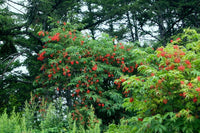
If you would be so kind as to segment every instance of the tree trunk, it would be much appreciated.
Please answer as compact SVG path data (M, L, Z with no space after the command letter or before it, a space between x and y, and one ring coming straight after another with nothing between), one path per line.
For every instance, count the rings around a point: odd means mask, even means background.
M129 14L129 12L128 10L126 14L128 22L128 28L130 29L132 41L133 43L135 40L134 34L132 29L133 29L132 25Z

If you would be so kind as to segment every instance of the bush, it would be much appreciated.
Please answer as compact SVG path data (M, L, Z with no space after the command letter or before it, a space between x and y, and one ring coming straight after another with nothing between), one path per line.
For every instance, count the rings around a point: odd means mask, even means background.
M45 44L42 49L38 55L38 60L43 62L41 69L41 75L37 76L34 84L38 87L36 93L41 95L50 100L53 100L60 96L67 98L67 105L70 109L75 110L79 110L84 107L90 107L91 104L95 109L95 114L100 118L101 118L104 124L108 124L114 120L117 122L124 116L124 109L122 106L123 98L127 96L127 94L123 95L122 90L120 85L116 86L114 83L115 79L120 77L123 74L131 74L135 73L135 63L132 59L131 53L129 51L136 46L130 45L125 45L121 43L114 45L114 38L110 38L107 34L102 35L102 37L94 41L90 36L85 36L78 31L73 29L71 25L67 23L62 24L58 24L57 23L58 27L49 32L40 31L38 34L43 37L43 41Z
M200 34L187 28L180 38L178 38L170 43L165 47L161 47L156 50L154 54L149 54L145 52L141 52L142 56L147 56L144 59L143 65L139 66L138 69L140 73L138 75L134 75L130 77L127 76L120 79L127 79L123 84L125 91L130 91L131 97L125 99L124 106L128 110L136 111L137 115L128 120L133 128L134 128L134 132L199 132L200 130L199 126L198 126L200 122L199 118L200 90L200 65L200 57L199 59L200 54L199 50L200 46ZM179 44L185 44L185 46L179 46ZM115 81L119 82L120 80Z

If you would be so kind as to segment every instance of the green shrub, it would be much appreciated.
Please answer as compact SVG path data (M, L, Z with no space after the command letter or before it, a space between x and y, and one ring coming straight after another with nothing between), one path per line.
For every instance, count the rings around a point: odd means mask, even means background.
M3 133L30 133L28 132L35 133L59 133L63 132L72 133L100 133L100 129L101 121L97 120L92 107L86 110L88 112L88 116L89 118L87 123L82 125L79 121L73 120L72 113L71 113L66 109L61 109L62 106L59 106L60 102L56 103L51 103L47 105L44 101L39 104L38 104L32 100L31 100L30 104L26 102L24 112L19 113L15 113L14 109L13 111L10 115L10 117L6 112L6 111L1 115L0 116L0 132ZM84 110L84 108L80 111L84 111L86 108Z
M128 126L132 126L134 130L133 132L160 132L158 133L165 132L170 133L179 132L200 132L199 122L200 123L199 115L200 107L199 109L200 101L200 43L200 34L199 34L193 30L186 29L184 33L178 38L174 42L173 40L165 47L161 47L156 50L155 53L151 54L141 51L139 56L144 56L143 60L142 65L138 67L139 73L130 77L126 76L121 77L120 79L115 82L121 82L122 78L123 80L124 91L128 91L132 94L130 97L125 99L123 105L128 110L137 112L137 115L129 119L128 120Z

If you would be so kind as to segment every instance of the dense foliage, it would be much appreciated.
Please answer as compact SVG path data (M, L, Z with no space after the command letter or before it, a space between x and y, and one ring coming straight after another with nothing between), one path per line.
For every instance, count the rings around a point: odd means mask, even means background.
M135 66L135 62L131 59L132 57L130 51L134 48L133 44L125 45L121 43L114 44L115 40L107 36L109 35L104 35L97 40L92 40L89 36L85 36L75 30L72 30L70 24L65 22L60 25L58 24L59 27L54 29L50 32L39 31L41 32L37 33L41 36L45 36L43 40L45 43L44 48L40 52L37 59L43 62L41 69L42 73L38 76L37 76L34 84L39 85L37 89L37 94L44 96L50 100L55 99L60 96L66 98L67 102L67 105L71 108L89 107L92 104L95 109L96 113L99 118L102 118L105 123L111 122L114 120L118 121L123 115L124 108L121 105L125 95L122 94L122 90L120 85L115 85L114 80L119 77L123 74L133 74L136 67Z
M186 29L182 35L174 41L173 40L165 47L161 47L156 50L154 54L150 54L143 52L142 54L146 57L144 61L146 62L142 65L138 67L139 73L138 75L134 75L126 78L128 79L123 83L124 89L130 91L131 95L132 94L130 98L126 98L124 104L127 110L133 110L137 112L137 115L129 119L125 124L130 123L126 126L133 132L199 132L199 125L200 121L199 118L200 88L200 78L199 65L200 61L198 57L199 57L199 43L200 35L194 30ZM120 126L119 129L123 128L123 126ZM181 46L182 43L185 46ZM110 127L112 130L113 126Z
M29 93L35 89L32 85L34 79L39 72L38 68L42 64L38 61L36 61L37 56L36 55L42 48L42 44L41 37L37 37L37 33L42 30L45 31L50 31L54 26L48 21L49 17L56 21L69 22L73 24L82 24L84 25L78 28L79 31L84 30L89 31L93 39L98 38L100 32L105 32L114 38L116 36L118 40L122 40L134 42L141 41L142 43L145 41L158 40L157 45L151 44L155 48L159 45L166 45L166 42L170 40L170 37L178 32L182 31L182 28L191 27L199 28L199 0L187 1L183 0L171 1L161 0L157 1L147 0L125 0L127 1L121 0L116 1L110 0L103 0L99 1L93 0L51 0L53 1L45 0L30 0L24 1L0 0L0 26L1 24L0 33L0 60L0 86L2 90L0 93L0 98L5 100L1 102L4 106L0 106L0 113L7 107L9 112L15 104L19 106L15 109L18 111L22 110L23 102L30 98ZM17 67L25 67L28 72L24 73L17 71L15 71ZM19 62L18 59L22 56L24 57L25 61ZM151 28L146 29L147 26Z
M29 0L20 2L11 0L0 0L0 106L1 121L0 128L1 132L101 132L136 132L199 132L199 93L200 89L199 54L199 42L200 38L199 31L199 0L167 0L125 0L103 0L99 1L93 0ZM27 72L19 71L18 67L25 67ZM187 29L183 29L189 27L197 29L195 30ZM23 103L31 98L29 104ZM100 34L100 32L106 32L107 34ZM60 105L56 103L61 99ZM32 98L30 95L31 91L33 94ZM90 35L86 34L88 31Z

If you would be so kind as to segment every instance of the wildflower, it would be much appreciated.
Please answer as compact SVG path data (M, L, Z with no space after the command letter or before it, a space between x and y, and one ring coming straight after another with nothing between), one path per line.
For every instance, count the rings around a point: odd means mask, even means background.
M97 69L97 66L96 63L92 69L94 71L98 70Z
M157 48L157 51L163 51L163 48Z
M187 86L192 87L193 86L191 82L187 84L189 85Z
M41 36L45 36L44 32L42 31L41 30L38 34L39 36L43 35Z
M189 60L185 60L185 62L187 65L191 65L190 61Z
M69 62L71 63L72 66L74 63L74 61Z
M178 70L183 71L184 71L185 67L182 65L178 67Z
M56 33L52 38L51 36L51 40L54 41L59 41L60 38L59 37L60 33Z
M52 74L49 74L48 77L51 78L52 76Z
M174 61L176 63L180 63L181 59L180 61L180 58L175 58Z
M78 93L80 92L80 89L76 89L75 92Z
M132 102L135 100L131 97L129 101Z
M196 91L200 92L200 88L196 88Z
M166 99L164 99L163 102L165 104L167 104L168 100Z
M200 76L199 77L198 75L197 80L200 81Z
M174 49L178 49L178 45L174 45L173 47Z
M89 95L90 91L91 90L87 90L86 94L87 92Z
M197 102L197 98L195 96L193 99L194 104L195 103Z
M143 121L143 119L142 118L138 118L138 121Z

